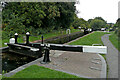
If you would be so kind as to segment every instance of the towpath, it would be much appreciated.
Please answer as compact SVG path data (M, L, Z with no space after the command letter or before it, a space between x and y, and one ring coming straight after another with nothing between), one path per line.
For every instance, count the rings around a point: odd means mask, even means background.
M102 39L104 45L108 47L108 52L106 56L106 58L108 65L109 69L108 74L108 78L118 78L118 51L112 44L109 40L109 35L111 34L106 34L100 38Z

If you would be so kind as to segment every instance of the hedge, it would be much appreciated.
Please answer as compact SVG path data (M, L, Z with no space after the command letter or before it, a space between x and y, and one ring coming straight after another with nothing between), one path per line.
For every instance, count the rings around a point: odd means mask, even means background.
M46 43L52 43L59 44L63 44L75 39L84 35L84 32L77 32L69 34L68 34L56 37L50 38L43 41Z

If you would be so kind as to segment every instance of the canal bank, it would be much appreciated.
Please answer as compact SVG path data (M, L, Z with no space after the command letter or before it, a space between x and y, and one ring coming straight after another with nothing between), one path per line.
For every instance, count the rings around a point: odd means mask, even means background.
M15 69L18 68L18 67L30 62L36 59L36 58L27 57L22 55L17 54L9 52L8 49L9 51L8 47L2 47L4 48L0 48L0 49L2 53L0 55L0 62L1 66L0 64L1 72L2 75L2 71L4 73L10 72L10 71Z
M35 64L41 66L47 67L53 69L64 72L71 74L76 75L80 77L91 78L106 78L106 66L105 66L106 64L104 58L99 58L101 57L97 55L99 54L89 53L90 54L86 53L86 54L79 52L78 53L74 52L64 52L53 50L51 53L51 57L50 57L52 62L49 64L44 64L46 65L40 64L40 61L44 60L42 59L44 58L40 58L36 60L22 66L10 72L5 74L5 76L9 76L8 77L15 74L15 73L20 71L31 65ZM77 64L77 69L75 69L76 67ZM58 66L56 65L60 65L60 67ZM68 66L71 65L73 66Z

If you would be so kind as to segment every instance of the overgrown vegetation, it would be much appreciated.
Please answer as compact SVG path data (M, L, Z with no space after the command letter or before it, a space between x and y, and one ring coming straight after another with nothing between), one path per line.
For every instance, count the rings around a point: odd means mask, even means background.
M118 18L118 19L115 24L114 24L112 28L113 30L113 32L111 32L111 36L110 34L109 39L116 48L120 51L120 45L119 47L120 41L120 18Z
M120 41L120 17L116 22L116 23L113 27L114 30L116 35L117 35Z

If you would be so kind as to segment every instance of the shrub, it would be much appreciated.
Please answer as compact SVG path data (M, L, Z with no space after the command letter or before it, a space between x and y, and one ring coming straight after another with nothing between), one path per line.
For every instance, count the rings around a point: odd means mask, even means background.
M77 33L68 34L57 37L50 38L45 40L46 43L52 43L59 44L63 44L75 39L84 35L84 33L82 32L75 32Z

